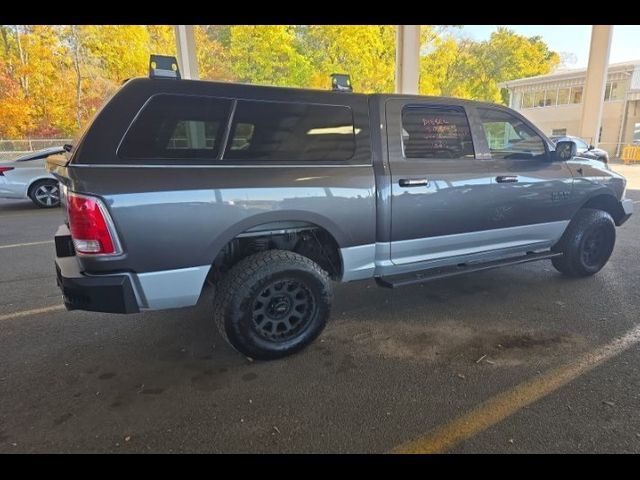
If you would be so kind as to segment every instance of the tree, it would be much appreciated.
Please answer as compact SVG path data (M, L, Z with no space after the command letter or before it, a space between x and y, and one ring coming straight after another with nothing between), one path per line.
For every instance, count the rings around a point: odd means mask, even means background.
M71 136L81 130L104 102L128 78L147 75L150 53L175 55L176 50L173 25L0 25L0 137ZM389 25L208 25L195 28L200 76L207 79L328 89L330 73L349 73L356 92L390 92L394 91L396 26ZM538 37L527 38L504 28L499 29L484 43L455 37L450 26L424 25L421 30L420 93L503 102L507 99L497 83L515 78L548 73L559 64L561 58Z
M422 73L444 69L446 74L435 77L434 88L442 95L450 95L479 100L507 103L507 95L506 90L501 91L498 83L518 78L547 74L560 63L560 58L558 54L550 50L540 37L526 37L500 26L486 41L478 42L467 40L456 41L449 38L438 46L432 55L428 55L422 59Z
M345 73L350 74L354 90L360 92L393 92L394 78L395 46L395 27L391 25L310 25L302 30L305 51L313 66L313 75L311 79L311 86L325 89L330 86L329 77L331 73Z
M0 138L23 138L31 128L31 115L29 103L26 99L19 83L11 74L11 70L4 60L0 60Z
M230 44L231 26L223 25L201 25L196 27L195 32L195 36L197 47L197 53L200 78L219 81L229 81L236 80L236 75L232 72L230 56Z
M235 25L230 28L229 35L230 41L229 52L230 70L238 81L244 82L285 86L308 86L311 75L311 66L309 60L302 52L302 46L297 36L296 27L289 25Z

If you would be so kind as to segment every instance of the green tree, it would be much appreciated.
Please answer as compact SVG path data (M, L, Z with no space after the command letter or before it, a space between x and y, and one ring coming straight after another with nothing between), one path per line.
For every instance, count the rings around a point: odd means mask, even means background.
M287 25L235 25L230 28L229 35L230 42L229 49L230 70L238 81L243 82L284 86L308 86L311 74L311 66L308 58L303 55L295 26Z
M230 58L231 30L232 27L227 25L198 25L195 30L195 36L197 47L197 53L200 78L218 81L229 81L236 80L236 76L232 70L232 66Z
M317 88L326 88L330 87L329 76L333 73L348 73L351 77L355 92L392 92L394 87L395 43L395 26L389 25L310 25L301 30L305 51L313 66L313 74L310 85Z
M504 81L549 73L560 63L560 55L550 50L540 37L527 37L519 35L504 27L500 27L486 41L456 40L451 37L442 40L432 53L421 59L421 70L425 78L421 85L421 92L427 93L431 88L437 95L454 96L486 101L507 103L507 92L501 90L498 84Z

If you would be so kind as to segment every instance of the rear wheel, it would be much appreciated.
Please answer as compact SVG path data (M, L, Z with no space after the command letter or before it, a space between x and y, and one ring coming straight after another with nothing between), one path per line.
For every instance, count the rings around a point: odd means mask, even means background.
M49 208L58 207L60 204L60 194L59 185L56 180L48 179L46 180L41 180L36 182L30 187L29 196L35 205L41 208Z
M553 266L564 275L575 277L583 277L593 275L603 268L612 254L616 238L615 224L611 216L605 211L593 209L582 209L576 214L559 243L552 250L562 252L563 256L552 259Z
M252 358L261 359L275 359L295 353L308 345L321 333L329 317L332 298L332 289L328 274L312 260L293 252L278 250L269 250L247 257L234 266L217 285L214 302L214 314L218 328L222 334L236 350Z

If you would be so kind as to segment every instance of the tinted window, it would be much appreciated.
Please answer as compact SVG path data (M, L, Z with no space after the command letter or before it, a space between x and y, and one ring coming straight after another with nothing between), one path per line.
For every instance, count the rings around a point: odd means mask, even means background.
M527 159L546 156L544 141L535 131L520 119L504 111L484 108L477 108L478 114L485 134L492 158L503 159Z
M355 133L352 111L348 107L327 105L277 102L267 102L238 100L231 129L229 142L223 158L231 160L274 161L343 161L352 158L355 148Z
M152 98L144 108L126 135L119 152L120 156L127 158L152 159L215 159L217 155L227 121L231 101L207 97L172 95L159 95Z
M474 158L474 152L469 125L464 109L457 107L437 107L410 106L404 108L402 112L402 123L403 129L402 140L404 156L408 158Z

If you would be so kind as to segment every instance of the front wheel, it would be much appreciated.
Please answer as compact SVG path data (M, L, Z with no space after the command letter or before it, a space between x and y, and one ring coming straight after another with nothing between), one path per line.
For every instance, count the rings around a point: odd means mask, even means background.
M60 204L60 194L59 185L56 180L49 179L45 180L41 180L34 183L31 187L28 195L35 205L41 208L49 208L58 207Z
M252 358L268 360L279 358L295 353L310 344L323 330L330 314L332 295L332 287L327 273L313 261L294 252L278 250L269 250L252 255L242 260L229 271L216 288L214 304L214 314L219 331L236 350Z
M564 253L563 255L552 259L553 266L564 275L575 277L584 277L593 275L603 268L612 254L616 239L615 224L611 216L605 211L593 209L582 209L575 216L560 241L552 250Z

